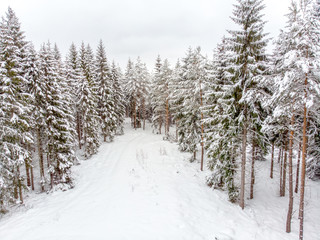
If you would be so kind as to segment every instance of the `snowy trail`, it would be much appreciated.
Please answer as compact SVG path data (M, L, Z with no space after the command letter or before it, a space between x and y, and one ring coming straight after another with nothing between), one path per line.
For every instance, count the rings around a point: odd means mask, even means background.
M260 216L274 208L263 206L260 213L259 206L254 206L259 212L254 212L250 205L245 212L237 206L228 202L225 193L214 191L204 185L205 174L198 170L198 163L188 163L189 154L184 154L179 152L176 145L162 140L162 136L152 134L150 130L132 130L127 123L125 135L117 137L113 143L103 144L97 155L73 168L76 178L76 187L66 192L56 192L50 195L42 194L27 199L26 208L16 212L0 220L0 240L109 240L154 240L199 240L215 240L216 236L219 240L248 239L268 240L273 239L292 239L297 237L296 232L292 234L285 234L283 228L277 221L284 222L281 215L274 215L274 211L264 218Z

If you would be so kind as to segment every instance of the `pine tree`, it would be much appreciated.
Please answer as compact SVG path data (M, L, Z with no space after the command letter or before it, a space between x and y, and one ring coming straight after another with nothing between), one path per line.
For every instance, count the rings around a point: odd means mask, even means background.
M146 66L143 62L142 64L140 57L138 57L134 67L134 92L136 96L136 102L135 107L136 107L135 111L138 116L138 123L136 120L136 127L143 127L145 130L146 110L147 103L149 100L149 77L150 79L149 74Z
M237 133L242 135L241 145L242 145L241 177L240 200L240 205L243 210L244 206L245 178L245 167L247 159L246 153L248 138L248 131L252 132L256 132L255 136L261 136L259 130L262 124L263 115L259 98L260 89L264 89L261 85L265 69L267 69L265 49L267 42L265 38L266 34L263 33L264 21L262 21L262 16L261 11L265 8L261 0L237 0L233 14L232 20L240 26L240 30L233 31L229 31L231 36L228 38L230 49L234 54L231 60L232 68L232 79L234 86L232 91L235 96L235 103L234 107L237 109L236 120ZM252 142L259 142L258 139Z
M114 136L115 126L115 122L111 115L114 111L114 107L112 99L112 85L110 73L110 68L108 63L104 46L102 40L100 40L97 50L96 56L95 67L95 73L97 84L99 88L98 95L98 112L100 117L101 125L101 131L105 142L108 137L111 142Z
M160 55L159 54L156 60L154 71L154 74L152 84L152 91L151 95L152 113L153 111L152 118L152 125L155 130L156 130L160 135L161 133L162 126L164 122L164 117L165 109L164 111L163 90L163 85L161 77L162 73L161 71L162 69L162 63Z
M34 134L35 144L37 150L39 162L40 180L41 190L44 191L45 189L45 184L46 180L45 176L44 159L44 142L46 138L45 134L46 124L45 120L46 112L46 87L45 82L41 81L42 73L40 69L40 64L39 57L32 45L29 45L28 52L27 50L26 67L27 71L25 73L25 77L28 81L28 85L29 87L28 91L32 96L32 114Z
M99 141L99 134L97 134L99 131L99 116L97 112L97 97L95 94L92 76L92 68L90 68L90 56L87 56L88 52L83 42L79 52L79 61L80 71L79 78L80 82L77 91L77 103L76 103L79 116L82 122L81 121L82 130L81 128L82 135L81 144L84 145L84 156L87 158L96 153L100 144Z
M75 160L73 131L74 132L73 126L67 119L73 119L71 103L65 103L66 99L63 94L62 84L58 74L59 70L57 61L54 57L54 55L49 42L48 44L42 46L40 53L40 68L42 72L41 81L45 82L46 86L46 110L45 115L46 119L46 129L47 161L49 167L48 171L50 175L50 185L52 189L55 184L60 188L65 189L73 186L70 168L73 164Z
M77 136L79 148L81 149L82 145L83 132L83 128L81 116L79 109L76 102L78 89L80 81L80 66L79 61L78 52L74 43L72 43L69 49L69 52L66 59L66 76L67 82L69 86L69 92L71 97L72 103L72 109L75 120Z
M235 119L236 112L234 106L235 99L232 91L233 81L232 83L230 64L231 54L227 49L229 44L224 37L220 45L219 43L215 50L214 55L213 65L206 82L207 90L204 97L206 105L204 109L205 138L208 161L208 168L213 172L207 179L207 184L217 189L227 190L230 202L236 202L238 198L238 188L234 181L237 166L236 163L237 152L239 148L239 139L237 135Z
M200 107L201 103L200 94L200 87L205 78L205 61L204 57L200 54L200 48L193 50L190 48L188 51L187 55L183 60L183 64L181 68L180 79L181 89L179 94L183 99L182 108L182 114L179 119L178 140L181 151L187 151L193 153L192 161L196 160L196 153L198 149L198 145L201 141L201 116Z
M126 102L126 107L127 115L131 117L131 124L136 130L137 125L136 123L137 115L136 111L137 99L137 92L136 94L137 89L137 85L135 77L134 78L135 74L134 64L129 58L127 65L125 75L125 82Z
M116 65L113 61L111 68L111 77L113 93L113 98L115 125L119 134L123 134L123 127L125 112L125 107L124 94L119 82L121 77L120 71Z
M23 179L20 173L20 168L23 163L31 157L28 147L33 141L30 128L31 124L30 114L31 110L30 101L30 95L26 93L27 85L27 81L24 77L23 71L24 67L27 43L24 39L24 35L20 28L20 24L18 19L12 9L9 7L5 18L3 18L0 27L0 109L0 205L1 211L4 211L6 206L11 200L20 198L20 203L23 203L23 195L22 191L24 186Z

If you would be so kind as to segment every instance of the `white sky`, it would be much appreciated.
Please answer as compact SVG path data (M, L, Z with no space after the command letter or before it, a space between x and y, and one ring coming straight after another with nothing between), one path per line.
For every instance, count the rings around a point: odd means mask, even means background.
M90 44L94 51L101 38L105 45L109 61L115 60L124 68L129 58L136 59L139 55L146 64L152 69L156 58L159 53L162 59L168 58L173 66L177 59L184 57L186 51L189 46L201 46L203 53L211 57L212 51L226 33L226 29L236 29L231 19L233 7L235 0L92 0L88 1L78 0L0 0L0 15L3 17L9 5L15 11L21 23L27 39L32 41L38 50L41 43L49 41L57 44L62 54L66 54L73 41L79 47L82 41ZM280 28L285 27L286 19L283 15L287 13L291 0L265 0L264 20L268 22L265 27L265 32L269 32L271 37L277 36Z

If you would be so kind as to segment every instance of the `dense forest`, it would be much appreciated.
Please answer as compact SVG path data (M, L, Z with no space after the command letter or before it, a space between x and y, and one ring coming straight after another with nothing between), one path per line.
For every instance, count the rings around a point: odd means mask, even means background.
M264 30L265 21L263 13L264 5L262 0L237 0L231 18L239 28L228 31L215 48L212 58L205 57L199 47L187 49L185 56L172 65L159 55L155 60L154 70L149 71L141 59L129 60L125 69L121 70L117 64L109 61L102 39L94 52L89 44L82 43L79 47L72 44L65 59L61 56L58 46L49 42L43 44L38 50L28 41L13 10L9 7L0 24L0 213L5 214L12 205L23 203L25 193L29 191L48 192L73 188L72 165L80 164L79 157L87 159L96 154L101 143L113 141L115 135L124 134L123 125L125 117L131 118L132 127L144 129L147 121L151 123L155 134L164 134L164 139L178 143L179 150L192 153L189 161L200 161L200 169L208 168L211 173L203 184L226 192L231 202L240 204L241 209L245 208L245 190L249 188L250 198L254 198L255 161L270 161L270 179L275 168L280 172L279 186L279 197L289 194L286 231L290 232L294 196L299 196L300 239L303 239L304 191L306 177L315 180L320 179L320 127L320 88L319 59L320 1L304 0L292 3L288 13L286 27L282 29L277 39L269 39ZM268 54L266 48L272 41L274 45L273 54Z

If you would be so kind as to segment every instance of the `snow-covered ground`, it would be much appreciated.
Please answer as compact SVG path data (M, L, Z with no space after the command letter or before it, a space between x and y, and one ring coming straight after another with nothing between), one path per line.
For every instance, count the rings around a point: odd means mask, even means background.
M270 181L268 177L269 162L257 162L257 175L254 200L247 200L245 210L227 201L227 197L225 193L213 190L205 185L205 172L199 172L199 164L189 162L190 155L177 151L177 145L162 140L162 136L152 134L150 128L145 131L140 129L132 130L127 123L125 135L117 137L113 143L107 143L102 145L98 154L90 159L73 168L76 180L76 188L65 192L56 192L49 194L35 194L26 199L25 206L16 209L0 220L0 240L126 240L178 240L183 239L200 240L249 240L253 239L262 240L285 240L298 239L298 199L295 198L294 217L292 226L293 230L290 234L285 233L285 223L288 199L278 197L278 177ZM320 239L318 232L320 228L320 191L319 184L308 181L306 194L305 233L305 240L313 240Z

